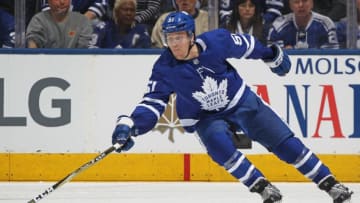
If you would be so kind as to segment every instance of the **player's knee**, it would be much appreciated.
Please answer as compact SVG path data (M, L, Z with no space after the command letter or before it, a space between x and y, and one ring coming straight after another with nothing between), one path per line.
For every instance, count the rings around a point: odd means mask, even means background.
M290 164L296 163L297 160L301 159L301 157L307 155L305 154L309 151L299 139L295 137L291 137L285 140L273 150L273 153L279 157L282 160Z
M197 131L202 140L206 142L211 139L216 139L216 137L217 135L227 133L228 129L228 127L226 123L222 121L216 121L209 123L205 123L205 122L199 125L198 124Z

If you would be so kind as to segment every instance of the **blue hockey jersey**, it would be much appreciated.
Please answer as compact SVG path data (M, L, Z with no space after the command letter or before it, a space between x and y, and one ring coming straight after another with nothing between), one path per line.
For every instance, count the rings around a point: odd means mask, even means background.
M181 123L185 130L189 132L194 132L196 123L201 119L222 115L233 110L236 106L240 105L250 90L233 66L227 62L227 58L249 58L256 59L273 57L273 51L262 44L252 36L248 35L234 34L224 29L217 29L199 35L196 39L196 43L201 51L198 57L187 61L180 61L175 59L171 53L170 49L166 49L154 64L151 76L148 83L148 92L144 94L143 99L136 107L131 116L133 120L138 134L142 134L152 129L164 111L169 100L169 96L173 93L177 94L176 105L177 113Z
M110 20L105 23L101 22L97 24L94 30L90 44L90 48L151 48L151 39L148 32L146 25L142 24L134 24L129 30L127 34L121 35L117 24L112 20Z
M319 14L315 12L312 12L312 17L305 29L306 30L300 30L296 24L294 14L292 13L282 16L276 19L271 27L268 35L267 40L270 44L275 43L279 44L281 47L285 47L290 46L297 49L306 48L328 48L335 49L339 48L335 24L331 19L325 16Z
M13 48L15 45L15 25L14 16L5 11L0 8L0 48Z

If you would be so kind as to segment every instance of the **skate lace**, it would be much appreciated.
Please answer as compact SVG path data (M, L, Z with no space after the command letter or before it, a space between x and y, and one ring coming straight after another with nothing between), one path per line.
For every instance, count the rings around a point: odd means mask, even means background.
M274 186L270 184L268 185L267 185L261 193L262 198L264 201L264 203L281 203L282 196L279 189Z
M350 202L351 198L351 195L354 193L351 191L349 191L349 189L343 185L341 184L335 184L328 192L330 196L334 199L334 203L341 203Z

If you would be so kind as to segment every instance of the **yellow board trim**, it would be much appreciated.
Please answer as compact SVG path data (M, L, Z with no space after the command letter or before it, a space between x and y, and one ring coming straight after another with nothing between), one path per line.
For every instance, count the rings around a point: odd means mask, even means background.
M9 179L10 169L10 165L9 154L0 154L0 180L7 180Z
M110 155L92 167L75 177L73 181L183 181L187 174L189 177L190 181L237 181L231 176L221 167L216 164L205 154L190 154L190 158L184 159L184 154L114 154ZM19 153L0 153L0 181L58 181L85 163L97 156L97 154L69 154ZM249 160L262 171L267 178L276 182L296 181L300 182L307 181L294 167L283 162L273 155L269 154L261 154L259 155L248 155ZM322 154L318 156L331 170L340 181L347 182L360 182L360 155L332 155Z

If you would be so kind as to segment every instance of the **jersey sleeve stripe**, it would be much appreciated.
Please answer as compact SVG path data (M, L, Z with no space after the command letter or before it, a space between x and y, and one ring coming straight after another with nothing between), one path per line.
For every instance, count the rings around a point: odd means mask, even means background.
M254 50L255 42L254 37L249 35L250 41L250 43L246 37L242 35L241 36L243 40L246 44L247 46L247 50L244 54L243 57L245 58L249 56L253 51Z
M279 16L281 16L282 15L280 11L276 9L270 8L266 10L268 11L266 12L269 12L277 14Z
M155 108L149 105L143 104L139 104L136 106L141 106L147 108L148 109L156 115L157 119L161 118L160 117L160 114L158 110Z
M266 0L266 4L269 5L281 7L285 6L284 5L282 1L274 0Z
M103 13L101 12L102 11L97 8L92 6L93 7L89 7L89 10L93 12L99 17L103 16Z
M168 105L162 101L162 100L150 98L149 97L145 97L144 96L143 101L155 103L160 105L164 107L164 108Z

